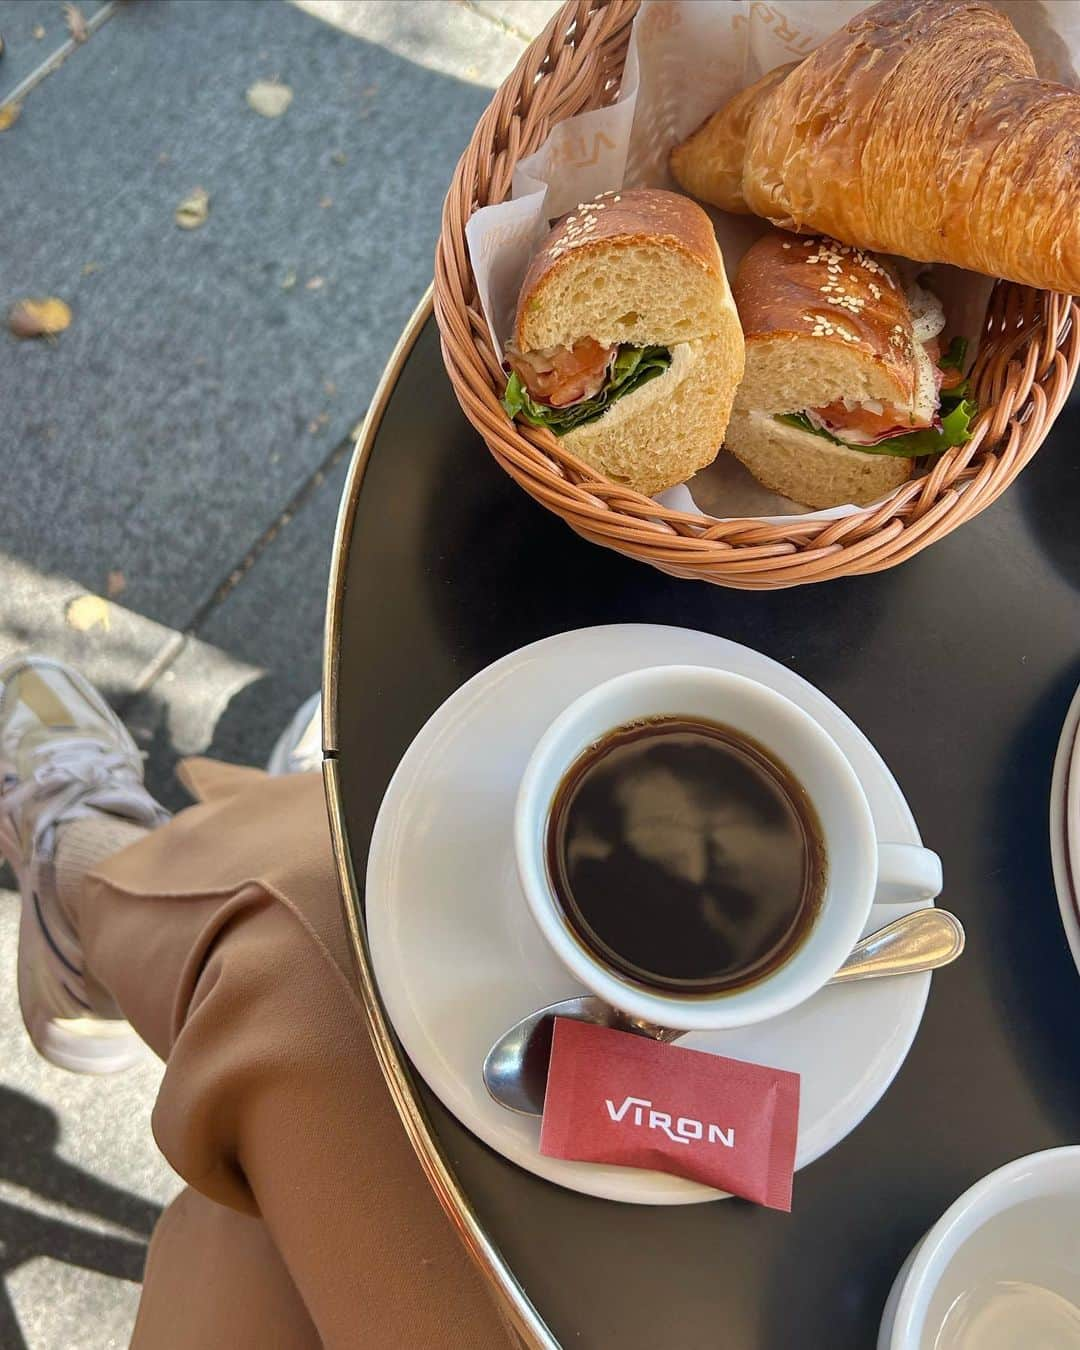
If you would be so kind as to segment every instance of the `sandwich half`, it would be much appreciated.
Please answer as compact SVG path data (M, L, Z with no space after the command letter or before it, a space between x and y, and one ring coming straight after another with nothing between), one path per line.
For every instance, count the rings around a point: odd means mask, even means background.
M742 333L711 223L702 209L686 198L664 191L643 189L603 195L569 213L546 238L530 265L519 296L513 339L506 352L510 375L503 403L510 415L558 434L570 452L613 481L650 495L682 482L714 459L721 446L744 359Z
M735 280L734 295L745 334L746 366L725 436L726 445L767 488L816 510L843 504L868 505L909 479L917 459L967 441L974 411L961 370L965 344L958 339L943 354L939 338L946 321L938 299L914 283L906 283L888 261L822 236L798 236L774 230L755 243L744 257Z

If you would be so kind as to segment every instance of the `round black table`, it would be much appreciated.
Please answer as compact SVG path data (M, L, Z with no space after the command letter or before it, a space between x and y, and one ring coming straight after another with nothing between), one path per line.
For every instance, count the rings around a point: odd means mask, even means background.
M441 363L436 326L424 301L391 362L355 455L342 506L331 581L324 696L326 783L350 926L381 1059L403 1119L443 1203L512 1309L527 1342L585 1350L870 1350L894 1274L917 1239L973 1180L1021 1154L1080 1140L1080 1087L1076 1052L1080 981L1065 942L1050 874L1047 810L1052 760L1069 699L1080 680L1080 403L1075 395L1030 467L994 507L904 565L886 573L769 593L739 592L676 579L582 541L504 477L460 411ZM386 1025L367 962L363 886L369 840L384 788L411 738L441 702L476 671L514 648L565 629L620 620L682 625L725 635L788 664L838 702L878 747L907 795L927 843L944 858L946 903L968 927L967 954L934 979L925 1018L909 1057L881 1103L845 1141L796 1176L792 1215L733 1200L676 1208L635 1207L578 1196L523 1172L480 1144L416 1081Z

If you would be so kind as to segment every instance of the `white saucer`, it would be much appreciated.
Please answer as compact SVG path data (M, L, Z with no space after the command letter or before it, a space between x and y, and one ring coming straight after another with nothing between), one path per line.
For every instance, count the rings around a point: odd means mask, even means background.
M1053 875L1064 929L1075 963L1080 971L1080 812L1080 688L1078 688L1066 716L1055 760L1050 797L1050 840Z
M682 1204L718 1198L718 1191L665 1174L546 1158L538 1152L539 1121L513 1114L493 1102L482 1085L481 1064L493 1041L514 1022L539 1007L584 992L558 963L535 926L520 890L512 850L512 816L519 779L535 743L553 717L585 690L618 674L660 663L698 664L738 672L779 691L813 715L847 754L865 789L881 840L922 843L907 803L881 757L843 712L804 679L757 652L713 635L662 626L620 625L575 631L541 641L500 659L460 688L429 720L405 754L385 795L372 840L366 886L366 912L375 974L393 1025L415 1066L447 1108L488 1145L531 1172L581 1193L637 1203ZM921 1020L931 976L920 974L828 988L785 1016L746 1029L690 1035L684 1045L799 1072L803 1076L797 1166L805 1166L842 1140L877 1103L906 1056ZM874 906L867 931L883 925L914 906Z

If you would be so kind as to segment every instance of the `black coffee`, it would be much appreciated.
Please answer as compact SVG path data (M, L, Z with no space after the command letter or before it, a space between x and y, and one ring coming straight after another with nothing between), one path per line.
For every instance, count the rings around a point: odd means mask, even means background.
M792 775L757 743L727 727L693 719L667 716L621 727L585 752L566 774L555 795L548 824L547 850L550 878L568 920L583 944L616 970L643 984L686 993L716 993L745 987L777 969L793 954L810 929L824 893L825 861L820 825L804 790Z

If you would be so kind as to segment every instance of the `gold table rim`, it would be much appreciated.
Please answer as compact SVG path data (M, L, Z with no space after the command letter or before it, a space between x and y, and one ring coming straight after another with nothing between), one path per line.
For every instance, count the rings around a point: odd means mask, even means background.
M355 446L342 495L332 549L324 636L322 694L323 778L344 918L374 1049L392 1099L427 1178L467 1250L491 1288L499 1308L527 1350L560 1350L559 1343L538 1313L503 1256L486 1231L447 1158L418 1093L415 1076L392 1029L388 1015L374 979L367 933L348 844L340 782L339 746L336 737L340 668L340 646L348 554L359 497L370 455L392 393L414 345L433 312L433 285L429 285L393 349L366 415Z

